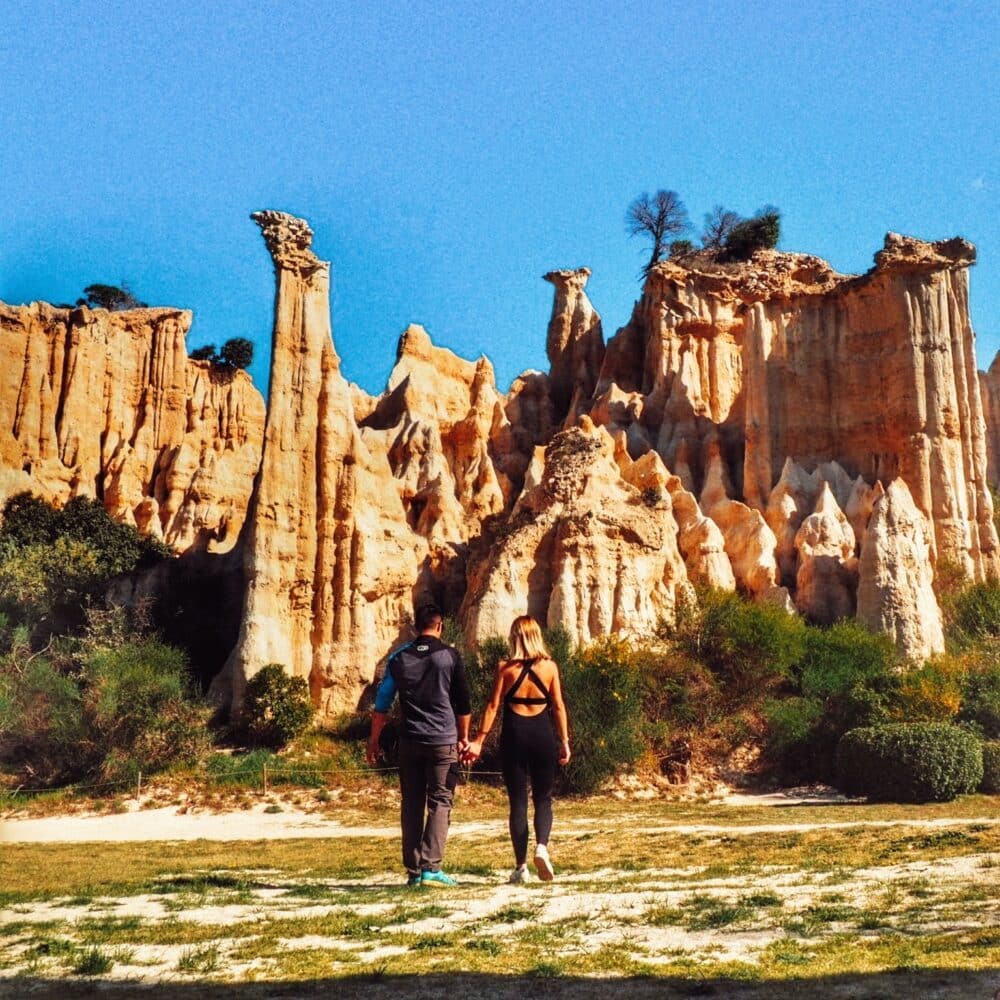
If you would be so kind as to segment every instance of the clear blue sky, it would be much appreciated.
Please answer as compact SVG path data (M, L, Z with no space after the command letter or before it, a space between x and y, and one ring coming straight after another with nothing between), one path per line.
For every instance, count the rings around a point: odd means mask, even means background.
M588 265L594 270L589 289L609 337L631 313L643 248L624 231L624 211L637 193L662 187L679 191L696 226L715 202L748 214L767 202L783 210L782 248L821 254L842 271L866 271L887 229L933 239L960 234L979 245L979 263L972 273L972 306L981 368L1000 349L1000 51L1000 6L990 3L599 3L462 3L220 2L200 4L35 1L6 7L0 41L0 299L73 301L90 282L127 283L148 303L192 307L196 316L188 346L248 335L259 344L255 380L265 388L273 283L269 260L249 212L275 207L308 217L318 254L333 261L333 329L346 374L372 392L384 386L400 331L412 320L464 356L490 355L503 388L525 367L547 367L543 344L553 289L540 278L547 269Z

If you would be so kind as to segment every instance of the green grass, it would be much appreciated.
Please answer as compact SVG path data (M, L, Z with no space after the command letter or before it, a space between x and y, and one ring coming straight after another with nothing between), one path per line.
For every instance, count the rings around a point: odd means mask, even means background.
M775 998L782 983L819 981L825 977L869 976L857 996L903 997L900 986L929 971L983 973L1000 966L1000 889L980 865L1000 855L1000 826L984 822L983 800L969 799L944 829L921 829L922 807L857 808L861 826L743 832L739 822L727 827L728 811L712 806L624 805L611 816L588 803L560 803L553 849L559 875L551 886L506 887L509 846L501 815L488 833L453 831L447 850L451 870L475 873L476 878L443 895L401 888L396 837L171 844L6 844L0 862L5 907L17 907L17 918L0 925L0 951L5 974L60 978L81 967L90 979L130 963L137 950L159 945L169 954L160 964L136 966L136 976L178 976L185 984L223 981L246 964L263 981L385 983L391 992L411 981L403 977L485 977L484 982L522 977L526 996L540 978L586 992L609 976L662 985L666 997L670 983L770 984ZM159 912L147 918L105 908L145 896ZM772 827L807 817L797 810L773 810L759 824ZM964 872L926 864L972 856L976 866ZM693 837L671 828L679 821L707 827ZM224 923L211 918L206 908L229 905ZM864 873L879 866L896 871L897 879ZM594 893L593 902L578 905L582 893ZM880 826L891 816L905 825Z

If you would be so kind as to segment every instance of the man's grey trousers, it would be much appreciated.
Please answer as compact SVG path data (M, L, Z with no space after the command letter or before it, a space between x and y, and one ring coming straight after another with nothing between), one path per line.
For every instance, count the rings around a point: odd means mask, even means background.
M412 876L424 871L440 871L449 825L454 793L454 779L449 777L453 765L457 763L456 745L433 746L402 740L399 749L399 767L401 798L402 856L404 866Z

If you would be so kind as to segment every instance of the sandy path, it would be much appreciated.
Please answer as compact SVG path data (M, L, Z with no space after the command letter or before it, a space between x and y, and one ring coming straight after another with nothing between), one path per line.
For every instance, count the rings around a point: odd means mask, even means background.
M341 823L334 819L288 808L278 814L263 811L268 807L261 805L249 810L226 812L181 811L173 806L111 814L0 819L0 843L57 843L215 840L220 841L359 837L364 838L390 838L399 836L397 824L359 826ZM868 820L745 825L660 823L643 827L646 833L675 833L679 835L715 835L738 836L860 827L899 827L938 828L973 824L1000 825L1000 818L993 816L924 819ZM503 836L506 831L506 820L454 822L450 831L456 836L488 835ZM560 820L560 825L572 828L575 833L597 832L620 823L622 818L609 816L607 822L595 817Z

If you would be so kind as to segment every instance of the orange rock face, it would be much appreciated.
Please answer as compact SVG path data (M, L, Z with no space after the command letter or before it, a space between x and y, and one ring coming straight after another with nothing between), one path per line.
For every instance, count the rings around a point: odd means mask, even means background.
M988 371L979 373L980 385L986 424L987 476L990 485L996 490L1000 491L1000 352Z
M80 491L101 496L110 510L182 549L230 548L248 508L242 558L246 583L239 640L213 686L218 699L238 709L247 679L271 661L309 680L315 703L324 716L356 707L380 662L405 635L413 604L431 597L455 613L470 643L506 633L513 616L530 612L582 644L607 633L648 634L697 583L743 592L825 624L852 615L893 636L902 653L918 659L944 648L932 583L934 567L947 560L978 580L1000 571L1000 554L988 484L1000 480L1000 361L977 375L968 309L968 272L975 250L962 240L927 243L890 234L866 276L841 276L816 257L761 250L744 263L724 264L706 250L653 268L630 320L604 347L601 319L585 295L589 269L553 271L554 301L546 339L551 372L526 372L502 395L486 357L470 362L434 345L422 326L405 329L386 391L374 397L344 380L330 330L329 265L313 254L308 224L281 212L255 214L274 262L277 283L268 413L243 373L224 383L183 350L189 314L167 309L114 314L44 307L0 308L0 496L28 487L62 501Z
M261 212L254 215L273 258L277 282L271 364L270 395L260 472L251 505L244 562L247 585L240 635L225 668L212 684L215 697L238 711L248 679L270 662L308 680L315 704L325 716L353 708L378 663L399 639L408 619L413 588L426 544L410 530L401 496L384 455L371 453L354 418L352 386L343 378L331 336L328 265L310 250L312 234L305 221L277 212Z
M177 551L202 550L225 552L233 547L241 529L259 461L264 419L264 401L244 371L224 373L206 361L190 361L184 344L192 314L175 309L143 309L112 313L105 310L59 309L36 302L23 308L0 305L0 503L14 493L26 490L60 504L77 494L101 498L111 514L165 541Z

